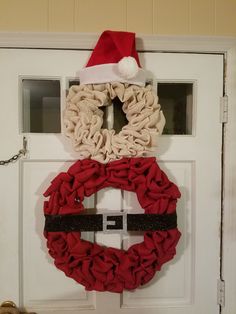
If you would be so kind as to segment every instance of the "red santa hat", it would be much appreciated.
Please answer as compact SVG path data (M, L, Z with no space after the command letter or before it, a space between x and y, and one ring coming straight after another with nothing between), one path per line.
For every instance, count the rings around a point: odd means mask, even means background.
M133 84L141 86L144 86L146 81L146 72L141 68L138 55L135 46L135 33L128 32L112 31L107 30L102 33L85 68L79 72L80 84L95 84L113 82L117 81L119 82Z

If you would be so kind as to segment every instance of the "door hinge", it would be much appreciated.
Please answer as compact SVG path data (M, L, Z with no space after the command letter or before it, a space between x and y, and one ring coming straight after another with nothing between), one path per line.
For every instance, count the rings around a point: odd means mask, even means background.
M219 279L217 283L217 302L219 305L223 307L225 304L225 281L220 279Z
M227 123L228 121L228 96L224 96L220 98L220 122L223 123Z

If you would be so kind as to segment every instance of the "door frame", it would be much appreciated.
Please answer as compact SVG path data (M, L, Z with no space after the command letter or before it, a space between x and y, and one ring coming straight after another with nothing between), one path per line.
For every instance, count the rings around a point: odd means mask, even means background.
M223 53L225 56L225 93L228 97L228 122L224 124L223 129L224 143L222 149L224 153L223 162L223 178L222 227L221 231L222 243L222 278L225 282L225 306L222 306L222 314L234 314L236 306L236 266L236 213L234 207L236 200L236 96L236 37L228 37L188 36L180 36L138 35L136 45L138 51L174 52L203 53ZM98 38L98 34L82 33L38 33L0 32L0 48L29 48L52 49L87 49L92 50ZM220 99L219 101L219 112L220 110Z

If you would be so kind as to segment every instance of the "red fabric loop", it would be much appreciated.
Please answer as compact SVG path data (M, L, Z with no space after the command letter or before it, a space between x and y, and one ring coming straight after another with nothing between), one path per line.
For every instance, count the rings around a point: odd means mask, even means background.
M121 293L124 289L132 290L150 281L163 264L173 258L176 252L176 246L181 235L177 228L164 231L145 232L143 242L131 246L127 251L103 246L83 240L80 232L44 232L50 254L54 259L55 265L68 276L85 286L86 290L108 291ZM139 202L145 213L162 214L175 212L177 199L181 195L176 185L170 181L164 172L160 170L155 158L124 158L104 165L91 159L80 160L74 163L67 172L63 172L56 176L43 196L50 198L44 204L44 213L48 215L63 214L72 214L79 213L85 210L83 204L84 197L87 197L106 187L112 187L135 192L138 198Z

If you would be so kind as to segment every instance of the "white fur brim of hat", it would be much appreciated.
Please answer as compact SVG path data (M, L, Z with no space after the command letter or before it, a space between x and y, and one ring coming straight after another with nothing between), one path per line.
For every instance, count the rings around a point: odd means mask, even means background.
M113 82L118 82L132 84L141 86L145 86L146 80L146 71L141 68L137 66L136 62L131 61L131 57L124 57L121 61L117 63L113 63L103 64L87 67L79 71L80 84L84 85L85 84L97 84Z

